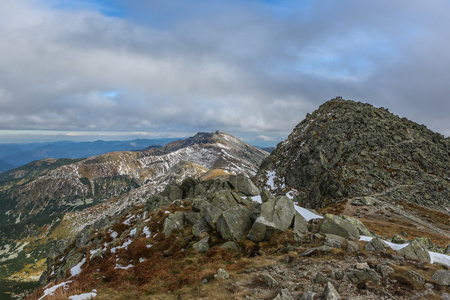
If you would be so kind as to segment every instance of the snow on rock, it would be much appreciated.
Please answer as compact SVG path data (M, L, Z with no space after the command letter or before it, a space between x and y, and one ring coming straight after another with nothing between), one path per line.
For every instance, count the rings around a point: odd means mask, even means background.
M76 265L70 269L71 278L72 277L80 274L82 270L81 269L81 268L86 261L86 258L82 258L84 259L81 261Z
M69 287L69 284L73 281L66 281L51 287L45 290L44 291L44 295L37 300L41 300L43 299L47 296L49 296L53 295L54 292L61 287L63 287L66 291Z
M304 217L306 221L308 221L312 219L319 219L323 218L323 217L310 211L309 210L299 206L295 205L294 206L297 212Z
M276 175L275 171L268 171L267 174L267 180L266 184L272 189L273 189L277 188L275 186L274 179L276 176Z
M450 256L448 255L443 254L429 251L430 256L431 260L431 263L438 263L446 265L450 267Z
M438 263L449 266L450 268L450 256L444 254L428 251L430 255L431 261L431 263ZM399 250L409 245L408 243L404 244L397 244L385 241L385 243L395 250ZM372 239L372 237L365 236L361 236L359 241L365 241L370 242Z
M68 299L73 300L88 300L93 298L97 296L96 290L93 290L93 292L87 293L82 294L78 295L69 296Z
M136 234L137 228L133 228L135 229L131 230L129 234L130 236L134 236Z
M257 202L258 203L262 203L262 199L260 195L256 196L251 197L253 201Z
M113 239L117 238L118 234L118 233L114 231L109 231L111 232L111 236Z

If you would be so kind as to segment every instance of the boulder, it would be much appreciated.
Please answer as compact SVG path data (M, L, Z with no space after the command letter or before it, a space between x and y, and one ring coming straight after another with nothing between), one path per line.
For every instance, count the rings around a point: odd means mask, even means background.
M375 270L368 268L366 268L362 270L355 269L351 269L347 270L344 274L345 274L344 278L345 278L350 282L354 284L362 283L366 283L370 281L371 281L377 285L381 284L380 283L380 280Z
M295 210L294 218L293 233L299 235L308 233L308 223L302 215L296 211Z
M423 285L425 284L425 278L423 276L416 272L412 270L409 271L405 273L406 276L414 281L419 283Z
M317 298L317 294L315 292L311 291L306 291L302 296L300 299L301 300L316 300Z
M171 234L175 229L179 230L183 228L184 226L184 216L182 212L176 211L175 213L171 214L165 219L163 227L163 234L167 236Z
M370 252L375 251L383 251L389 247L383 240L377 237L375 238L374 238L365 246L365 250Z
M399 244L403 244L407 243L407 240L402 236L398 234L395 234L391 240L392 243Z
M272 300L294 300L294 299L288 290L289 289L282 289L281 292Z
M276 198L270 198L261 205L261 213L254 223L247 237L254 242L259 242L265 240L269 240L274 232L284 232L292 225L295 212L294 204L287 196L280 196Z
M393 273L394 273L394 269L389 266L390 265L384 264L378 264L376 268L377 272L384 278L388 276Z
M183 195L183 190L178 186L174 184L170 184L168 185L167 185L161 195L166 197L169 198L170 201L173 201L178 199L182 199Z
M432 277L432 280L436 281L445 286L450 286L450 270L438 270L437 273L436 271Z
M330 214L326 214L320 227L319 231L320 233L337 235L351 240L359 240L360 236L358 228L353 223L346 219L341 216L338 216Z
M229 242L226 242L220 246L218 247L225 250L238 252L240 251L240 247L239 246L236 242L231 241L227 241Z
M327 300L336 300L341 299L340 295L339 294L336 290L332 283L329 281L328 280L326 287L326 288L323 294L322 299Z
M209 241L210 237L208 236L206 236L198 242L194 244L193 245L192 247L199 252L206 252L210 250Z
M347 254L351 254L356 253L359 251L359 245L356 243L352 241L347 241Z
M200 212L202 216L208 223L212 228L216 228L216 225L217 221L222 214L223 210L202 199L194 199L192 205L194 211L200 211Z
M198 237L202 235L202 233L208 232L212 230L212 228L206 220L202 217L200 218L199 218L197 222L193 225L192 229L192 233L196 236Z
M214 193L212 201L211 199L211 204L223 210L224 211L238 205L238 203L233 196L230 190L222 190L215 193Z
M260 194L259 190L253 182L247 176L241 175L230 175L228 181L231 187L237 190L247 196L256 196Z
M411 241L409 245L397 251L399 254L405 256L405 258L420 260L428 262L430 262L430 257L429 253L427 249L419 240L415 239L416 240Z
M228 240L236 240L240 239L246 235L252 226L252 222L250 218L251 212L245 208L241 206L236 206L232 208L225 211L218 219L216 224L217 228L221 235L223 239Z
M346 239L340 236L332 234L325 234L325 241L324 245L327 246L337 248L342 248L343 244L345 243Z
M229 278L229 274L223 269L221 267L218 271L218 273L214 275L215 278L222 279L227 279Z

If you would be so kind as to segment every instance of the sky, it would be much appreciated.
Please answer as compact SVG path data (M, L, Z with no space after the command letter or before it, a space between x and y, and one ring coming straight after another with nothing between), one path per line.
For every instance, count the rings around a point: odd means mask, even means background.
M124 139L191 136L198 132L226 131L254 145L274 145L287 137L292 130L305 116L336 95L382 107L402 117L406 117L446 136L450 136L450 17L450 0L279 0L150 0L146 1L128 0L15 0L0 2L0 142L14 142L64 140Z

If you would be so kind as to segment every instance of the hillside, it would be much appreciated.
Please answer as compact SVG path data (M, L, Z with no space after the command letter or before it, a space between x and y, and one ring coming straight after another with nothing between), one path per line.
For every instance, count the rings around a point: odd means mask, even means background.
M143 151L115 152L79 160L62 160L48 159L31 163L25 166L1 174L0 191L0 274L2 278L16 278L10 274L23 271L26 264L33 266L45 257L46 253L55 240L73 237L84 227L108 216L116 215L134 205L142 204L152 194L163 189L169 182L178 182L187 177L196 177L211 174L210 169L220 167L220 171L216 170L214 174L240 173L251 175L255 174L262 160L268 153L246 144L224 132L200 133L181 146L179 141L164 148L154 148ZM37 275L31 275L20 280L36 280ZM42 272L42 265L36 268Z
M318 209L334 203L355 197L370 196L391 202L400 200L430 207L449 209L450 189L450 139L428 129L424 126L394 115L384 108L376 108L369 104L341 99L332 99L322 105L297 125L287 139L279 144L269 157L264 160L257 176L261 185L271 189L275 193L289 193L295 200L305 206Z

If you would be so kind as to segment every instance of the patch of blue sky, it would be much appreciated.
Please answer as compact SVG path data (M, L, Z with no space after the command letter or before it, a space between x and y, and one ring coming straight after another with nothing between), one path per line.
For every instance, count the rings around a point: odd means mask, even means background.
M111 90L103 92L102 91L101 95L108 98L116 98L118 96L119 92L116 90Z
M111 17L123 17L124 15L123 7L116 1L96 0L61 0L57 1L52 1L52 6L54 9L69 10L85 10L96 11L106 16Z

